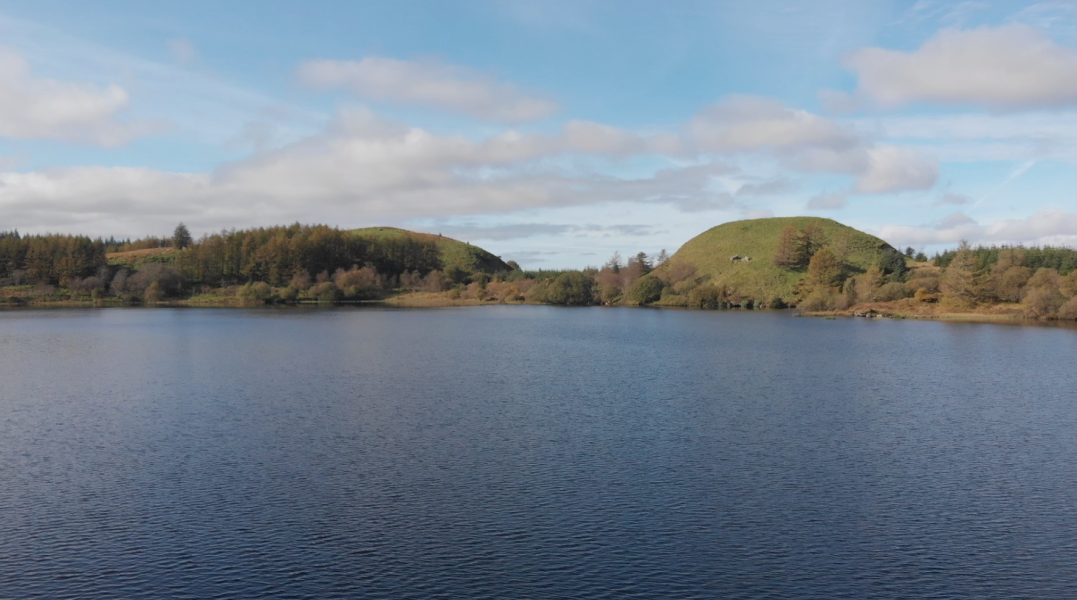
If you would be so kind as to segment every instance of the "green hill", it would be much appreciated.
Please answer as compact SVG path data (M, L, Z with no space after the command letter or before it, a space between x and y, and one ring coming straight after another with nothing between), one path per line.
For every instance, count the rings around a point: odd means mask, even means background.
M487 273L505 272L513 270L501 258L479 247L453 239L434 234L420 233L392 227L372 227L352 230L353 235L369 238L384 239L409 237L426 242L432 241L437 244L440 254L443 269L450 269L456 266L468 273L481 271Z
M764 300L780 297L788 302L794 299L797 282L805 275L805 270L789 270L778 267L773 262L783 229L790 224L798 230L814 225L822 231L826 244L843 255L848 270L854 273L862 272L896 250L881 239L829 219L813 217L782 217L729 222L710 229L687 242L667 261L657 269L656 275L677 278L676 274L690 272L688 265L695 268L694 277L716 285L733 287L743 297ZM751 261L731 261L732 256L748 257Z

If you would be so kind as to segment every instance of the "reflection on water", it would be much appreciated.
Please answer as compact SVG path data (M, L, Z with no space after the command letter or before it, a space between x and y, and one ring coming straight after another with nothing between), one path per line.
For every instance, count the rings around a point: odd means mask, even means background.
M0 312L0 598L357 598L504 597L943 598L1073 597L1077 590L1077 402L1077 336L1073 330L927 322L794 319L787 314L524 307L431 310L89 310Z

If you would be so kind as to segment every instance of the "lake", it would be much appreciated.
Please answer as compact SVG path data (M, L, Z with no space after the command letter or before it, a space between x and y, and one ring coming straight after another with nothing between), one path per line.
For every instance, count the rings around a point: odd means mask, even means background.
M728 312L507 306L445 309L87 309L0 312L0 598L46 598L1057 598L1077 596L1077 334L1073 329L908 321L796 319L787 312Z

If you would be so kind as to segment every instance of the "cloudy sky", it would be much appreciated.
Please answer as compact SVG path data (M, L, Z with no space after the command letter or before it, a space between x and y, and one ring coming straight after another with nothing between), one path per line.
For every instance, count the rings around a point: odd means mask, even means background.
M125 236L166 235L182 220L196 235L225 228L304 222L351 227L392 225L458 237L531 267L577 267L602 263L612 253L671 251L708 227L732 220L789 215L823 215L876 234L895 245L935 251L965 238L978 243L1077 244L1077 2L852 1L654 2L620 1L327 2L0 0L0 230Z

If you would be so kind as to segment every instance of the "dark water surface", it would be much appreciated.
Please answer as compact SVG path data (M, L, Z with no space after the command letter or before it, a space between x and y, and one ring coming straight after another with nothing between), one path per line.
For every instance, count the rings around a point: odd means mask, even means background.
M0 598L1077 598L1077 330L928 322L796 319L787 314L525 307L430 310L95 310L0 312Z

